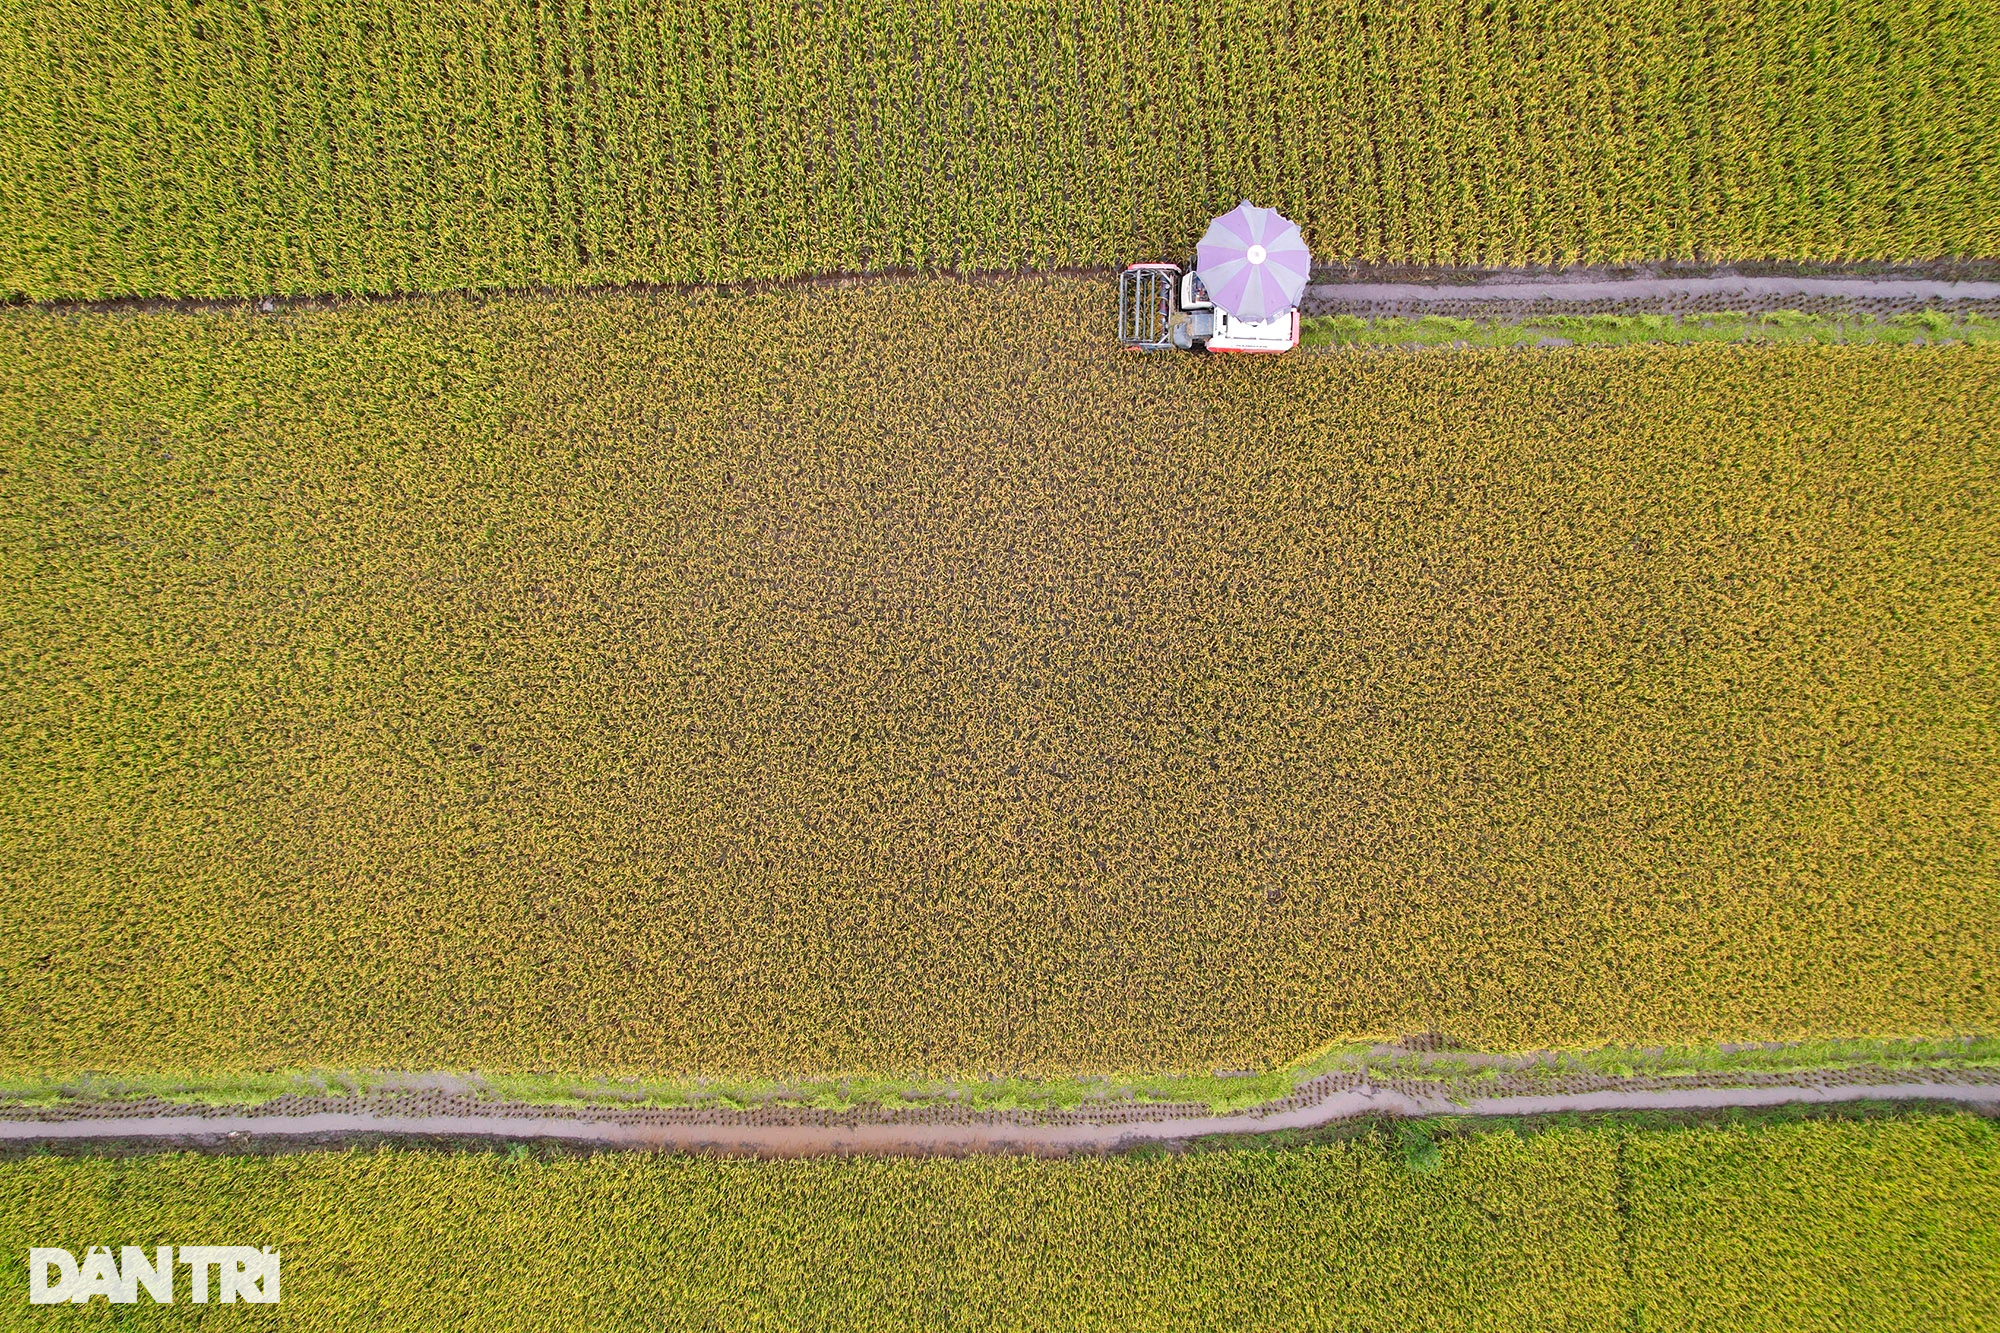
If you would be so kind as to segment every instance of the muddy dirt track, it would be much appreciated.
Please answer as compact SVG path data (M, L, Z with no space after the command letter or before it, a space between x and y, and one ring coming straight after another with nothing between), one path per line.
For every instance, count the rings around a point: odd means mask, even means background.
M1590 270L1538 275L1518 272L1361 275L1337 281L1316 281L1308 286L1300 305L1307 315L1350 314L1365 317L1443 315L1450 317L1513 320L1552 315L1796 311L1813 314L1876 317L1914 310L1943 309L1963 314L2000 312L2000 280L1916 271L1890 274L1803 272L1679 272L1667 270L1637 274Z
M1848 1074L1753 1086L1633 1087L1460 1098L1406 1084L1401 1089L1360 1082L1333 1087L1299 1105L1299 1097L1236 1114L1172 1114L1143 1119L1093 1120L1088 1113L1063 1113L1057 1119L1016 1112L975 1113L943 1119L913 1119L907 1112L813 1113L708 1111L671 1119L661 1114L497 1103L486 1114L465 1106L433 1114L419 1101L403 1113L378 1109L275 1114L192 1107L159 1107L149 1114L78 1114L87 1108L14 1108L37 1117L0 1120L0 1144L16 1149L93 1141L151 1147L312 1147L364 1138L427 1142L538 1141L630 1150L702 1151L765 1156L1017 1152L1044 1155L1103 1151L1210 1136L1313 1129L1356 1117L1514 1116L1625 1111L1689 1111L1858 1102L1942 1102L2000 1112L2000 1071L1941 1071L1896 1082L1844 1081Z
M1440 314L1509 319L1569 313L1675 313L1778 310L1875 315L1943 307L1959 313L2000 313L2000 261L1942 261L1899 265L1804 266L1764 263L1721 267L1660 264L1618 269L1504 270L1396 266L1349 270L1316 265L1300 306L1307 315L1349 313L1367 316ZM712 284L631 283L605 286L478 289L451 294L476 301L546 298L566 294L748 294L801 287L835 288L921 281L940 276L928 271L889 269L866 273L823 273L788 279ZM444 299L441 293L338 295L328 293L231 298L138 297L34 303L43 312L169 311L186 314L244 309L270 313L358 304L411 304ZM978 270L952 275L967 283L992 284L1056 276L1112 278L1115 268L1063 268L1048 270ZM1187 264L1188 257L1162 256Z

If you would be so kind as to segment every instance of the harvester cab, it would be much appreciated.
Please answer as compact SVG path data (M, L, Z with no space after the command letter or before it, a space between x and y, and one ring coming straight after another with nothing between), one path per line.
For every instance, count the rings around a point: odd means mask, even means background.
M1235 210L1215 219L1197 249L1196 263L1185 269L1166 262L1132 263L1119 277L1118 341L1131 350L1280 353L1298 346L1300 331L1299 302L1311 263L1297 227L1271 210L1257 208L1246 201Z
M1280 353L1296 348L1300 334L1300 312L1295 308L1259 322L1236 318L1214 305L1198 272L1169 263L1134 263L1120 275L1119 338L1124 346L1137 350Z

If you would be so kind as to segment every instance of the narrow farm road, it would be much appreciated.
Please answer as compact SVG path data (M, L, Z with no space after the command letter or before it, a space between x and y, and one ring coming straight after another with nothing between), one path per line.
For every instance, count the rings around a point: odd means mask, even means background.
M1538 275L1523 271L1478 274L1441 274L1437 280L1315 282L1307 287L1301 306L1309 315L1376 307L1429 308L1466 303L1597 303L1634 310L1690 305L1765 309L1797 304L1834 302L1890 308L1920 308L1943 303L2000 302L2000 281L1947 280L1913 276L1742 274L1616 276L1596 272Z
M1102 1122L1040 1123L1015 1113L992 1113L951 1121L834 1119L780 1124L766 1112L715 1112L675 1122L555 1108L538 1116L525 1104L496 1104L490 1114L383 1114L371 1112L316 1111L297 1115L200 1113L190 1106L150 1115L0 1120L0 1142L18 1145L96 1140L164 1147L250 1145L306 1148L360 1136L440 1140L540 1140L631 1150L692 1150L777 1156L865 1154L946 1154L1000 1150L1047 1154L1099 1151L1206 1136L1309 1129L1361 1116L1420 1117L1445 1114L1491 1117L1622 1111L1681 1111L1874 1101L1938 1101L2000 1110L2000 1075L1979 1071L1989 1081L1819 1082L1810 1074L1784 1085L1624 1089L1452 1099L1439 1093L1406 1091L1363 1084L1332 1089L1316 1100L1282 1109Z

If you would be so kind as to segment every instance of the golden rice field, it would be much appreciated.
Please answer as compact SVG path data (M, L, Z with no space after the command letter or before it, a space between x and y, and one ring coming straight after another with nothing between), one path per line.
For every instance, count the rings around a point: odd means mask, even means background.
M1903 259L2000 254L2000 10L1985 0L1515 0L1207 0L837 0L0 0L0 295L46 298L417 291L786 277L818 272L1097 266L1183 252L1211 216L1249 197L1296 220L1321 261L1512 265L1692 259Z
M738 296L440 299L297 312L0 314L0 769L0 1072L247 1070L298 1065L734 1075L1257 1068L1344 1037L1434 1030L1488 1049L1991 1029L1995 1020L2000 568L2000 354L1991 348L1662 346L1142 358L1111 347L1106 283L1050 277L984 284L941 280Z
M1076 1329L1622 1330L1626 1329L1963 1331L1991 1328L1990 1295L2000 1283L2000 1154L1991 1122L1962 1116L1702 1130L1574 1129L1447 1139L1432 1170L1417 1174L1377 1139L1282 1152L1230 1151L1176 1157L728 1160L631 1154L513 1162L501 1154L323 1153L262 1157L29 1158L0 1162L0 1282L19 1294L29 1245L181 1245L194 1236L277 1248L282 1257L282 1301L245 1316L271 1328L492 1329L900 1329L941 1326ZM119 1313L164 1329L197 1322L184 1270L173 1306L28 1308L17 1296L10 1327L100 1327Z

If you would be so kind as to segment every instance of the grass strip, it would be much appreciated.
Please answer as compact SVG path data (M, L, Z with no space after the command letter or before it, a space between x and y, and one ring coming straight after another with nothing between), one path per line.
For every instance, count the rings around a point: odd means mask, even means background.
M1316 1077L1334 1071L1366 1072L1376 1077L1436 1079L1476 1085L1500 1076L1554 1082L1578 1074L1636 1078L1715 1074L1837 1073L1861 1068L1900 1070L1910 1075L2000 1067L2000 1038L1969 1037L1905 1041L1811 1041L1745 1049L1713 1047L1629 1050L1620 1048L1516 1054L1463 1052L1416 1055L1373 1044L1329 1047L1268 1071L1218 1071L1210 1075L1171 1072L1083 1078L904 1079L867 1076L817 1080L587 1078L521 1074L484 1076L471 1071L301 1070L219 1075L111 1074L18 1078L0 1082L0 1103L35 1105L149 1098L210 1105L256 1105L287 1095L340 1096L433 1087L509 1101L564 1106L706 1106L724 1109L795 1106L837 1110L866 1106L918 1107L949 1104L975 1110L1067 1109L1121 1102L1195 1104L1222 1115L1285 1098Z
M1553 315L1524 320L1490 320L1434 315L1417 317L1337 315L1306 317L1301 332L1301 347L1426 347L1621 346L1638 344L1745 343L1769 344L1914 345L1956 342L1977 345L2000 344L2000 320L1978 314L1957 316L1939 310L1910 312L1879 318L1842 318L1789 310L1758 313L1720 312L1679 315Z

